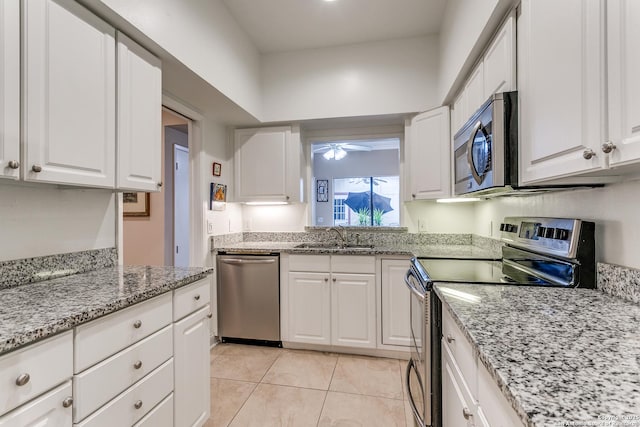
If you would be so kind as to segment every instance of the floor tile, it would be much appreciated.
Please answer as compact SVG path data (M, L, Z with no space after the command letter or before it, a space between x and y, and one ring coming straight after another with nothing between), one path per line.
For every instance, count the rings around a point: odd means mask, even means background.
M327 390L329 386L338 357L334 355L318 352L296 351L288 350L280 355L280 356L271 367L262 380L263 383Z
M264 346L222 343L215 346L212 350L212 354L219 355L269 355L278 354L287 351L281 348Z
M386 427L406 427L404 401L400 400L328 391L318 426L324 427L335 426L345 426L354 427L358 426L369 427L375 426Z
M403 393L400 372L400 367L397 359L390 359L360 356L355 356L341 355L338 360L329 390L342 392L359 394L403 400Z
M211 378L211 417L205 427L227 427L229 424L256 387L256 383L247 382L214 378Z
M229 426L234 427L308 427L316 426L321 412L326 392L318 390L305 389L267 384L259 384Z
M414 416L410 405L408 400L404 400L405 418L406 424L408 427L412 427L415 425L414 422Z
M258 352L249 351L242 354L228 354L224 353L216 356L211 360L211 377L253 382L259 382L267 371L278 357L278 352L273 352L270 354L262 354Z
M406 391L405 380L406 370L408 362L407 360L398 360L398 361L400 368L400 375L402 387L403 395L403 399L406 400L408 399L407 390Z

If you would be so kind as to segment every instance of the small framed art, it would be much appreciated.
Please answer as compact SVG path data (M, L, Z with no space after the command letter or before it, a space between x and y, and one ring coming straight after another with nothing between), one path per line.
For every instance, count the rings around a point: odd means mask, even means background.
M150 193L146 192L123 192L123 217L150 217Z
M324 180L316 180L317 198L317 202L328 202L328 180L324 179Z
M221 164L216 162L214 162L213 165L213 175L216 176L221 176Z

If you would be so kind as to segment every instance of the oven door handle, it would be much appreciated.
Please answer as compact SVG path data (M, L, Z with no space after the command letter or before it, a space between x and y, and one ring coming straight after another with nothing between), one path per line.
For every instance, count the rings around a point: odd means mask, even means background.
M412 294L413 294L418 298L420 302L424 302L425 294L420 292L411 282L410 279L411 276L416 277L412 275L411 270L408 270L406 274L404 279L407 286L410 290Z
M410 386L410 379L411 369L415 369L413 359L410 359L407 365L405 376L405 386L408 395L408 399L414 418L416 422L419 427L426 427L423 421L420 416L416 407L414 401ZM417 377L420 384L421 381L419 376ZM419 384L421 388L423 385Z

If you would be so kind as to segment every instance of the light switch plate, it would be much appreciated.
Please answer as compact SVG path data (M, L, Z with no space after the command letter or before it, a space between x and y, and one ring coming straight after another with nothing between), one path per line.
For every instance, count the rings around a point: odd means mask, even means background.
M207 233L211 235L212 234L214 233L214 225L213 221L209 221L208 219L207 224Z

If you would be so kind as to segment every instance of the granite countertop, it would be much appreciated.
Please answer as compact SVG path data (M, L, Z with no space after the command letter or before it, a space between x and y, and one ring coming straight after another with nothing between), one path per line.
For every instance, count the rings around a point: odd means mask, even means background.
M49 336L145 300L206 277L213 269L198 268L125 266L123 267L112 267L0 290L0 354Z
M398 255L435 258L452 258L501 259L503 254L498 250L472 245L382 245L371 248L348 248L342 249L337 247L333 248L296 248L301 242L263 242L244 242L225 245L214 249L214 252L270 252L304 254L328 254L351 255Z
M594 290L440 283L434 289L443 302L443 310L448 310L469 340L482 363L492 376L508 401L527 426L592 425L622 425L624 419L640 424L640 305ZM611 424L604 424L605 420L618 420Z

